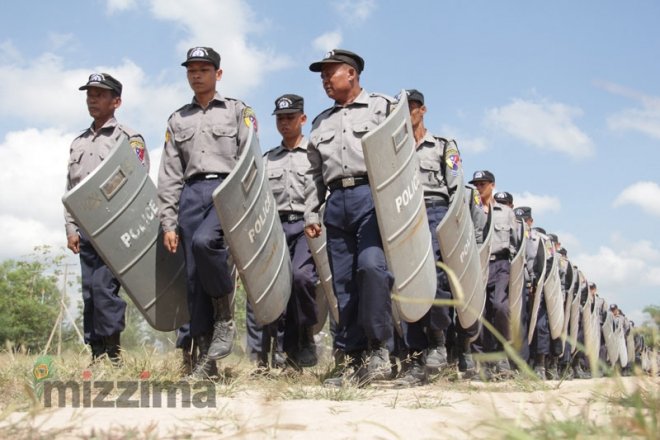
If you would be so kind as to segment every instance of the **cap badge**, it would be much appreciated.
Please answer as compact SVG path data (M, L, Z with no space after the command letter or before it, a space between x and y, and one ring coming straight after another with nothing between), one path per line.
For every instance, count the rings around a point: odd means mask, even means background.
M277 105L278 109L284 109L288 108L292 105L292 101L290 99L286 98L283 98L279 100Z
M199 47L192 49L189 55L189 58L194 57L207 57L208 55L207 51L203 48Z
M101 74L96 73L89 76L89 82L100 82L104 81L105 77Z
M335 51L333 50L332 50L328 52L327 53L325 57L326 58L331 58L335 55Z
M474 177L476 178L480 178L484 177L484 174L482 172L479 172L475 173Z

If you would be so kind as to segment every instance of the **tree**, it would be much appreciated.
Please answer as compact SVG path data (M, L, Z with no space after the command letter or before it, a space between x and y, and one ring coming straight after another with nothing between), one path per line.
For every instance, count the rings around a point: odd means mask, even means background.
M62 296L58 286L60 271L58 266L63 259L64 255L52 257L50 247L38 247L28 261L6 260L0 264L0 343L5 344L9 341L17 348L38 351L46 342L59 313Z

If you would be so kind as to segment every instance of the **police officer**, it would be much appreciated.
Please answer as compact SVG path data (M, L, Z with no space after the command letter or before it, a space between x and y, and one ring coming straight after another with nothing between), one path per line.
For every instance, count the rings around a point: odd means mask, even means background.
M415 89L406 90L412 128L416 144L416 152L419 162L421 180L434 253L437 260L441 259L436 229L446 214L458 186L462 184L462 167L459 152L455 141L435 136L428 131L424 124L424 116L427 110L422 93ZM404 363L403 376L396 381L399 386L412 386L426 383L429 373L436 373L447 365L446 332L452 320L448 306L433 306L422 319L413 323L401 322L404 343L408 351L408 359ZM447 275L442 269L436 268L437 280L436 299L449 300L451 296Z
M93 361L105 353L116 365L120 358L120 333L125 329L125 301L117 295L121 285L94 249L69 212L65 208L65 226L67 237L67 247L73 252L80 255L83 302L83 323L85 343L91 346ZM86 91L88 111L93 120L90 127L73 140L71 145L66 187L68 192L96 168L123 137L127 137L130 144L145 167L149 168L149 158L143 137L137 132L117 122L114 116L115 112L121 105L122 84L108 73L95 73L90 75L87 83L78 89Z
M182 65L186 67L188 82L194 93L193 101L174 112L168 120L165 143L159 173L158 193L160 216L166 249L174 253L181 241L186 264L188 300L190 316L190 333L199 349L199 358L191 378L200 379L218 374L215 360L227 356L231 351L236 330L233 319L233 308L230 297L233 291L233 278L228 262L229 254L212 200L212 193L233 169L242 150L246 145L250 127L256 128L256 119L252 109L240 100L221 96L216 90L216 84L221 78L220 55L211 47L194 47L189 50Z
M360 139L384 121L390 112L394 100L384 95L369 93L360 86L360 75L365 67L363 58L349 50L335 49L327 54L325 58L310 65L311 72L320 72L324 90L335 103L314 118L308 149L311 182L306 189L305 232L311 239L320 235L322 225L318 213L324 200L326 205L323 223L327 230L327 246L335 293L337 297L339 316L335 347L347 355L358 373L351 376L344 375L349 369L325 381L326 386L342 386L347 378L356 379L361 383L386 378L390 372L388 341L392 339L392 309L390 293L393 283L393 277L387 268ZM360 361L364 355L366 362L364 367L360 367Z
M509 206L498 203L493 196L495 185L495 175L486 169L473 173L473 179L468 183L476 185L486 214L492 210L493 234L490 251L486 301L484 318L494 326L495 330L507 340L510 340L509 305L509 283L511 264L511 260L515 255L519 245L519 238L517 234L518 226L514 212ZM486 353L503 352L503 344L487 329L483 327L480 337L479 343L474 345ZM508 359L505 358L487 366L484 372L485 379L495 375L510 376L512 372Z
M504 191L499 191L501 192L496 192L493 197L496 202L502 205L505 205L512 209L513 209L514 206L513 201L513 197L511 193Z
M307 141L302 133L302 127L307 119L304 109L304 98L294 94L285 94L276 99L274 112L277 128L282 137L282 141L280 145L268 151L264 156L270 187L273 192L291 256L293 273L292 291L283 318L283 348L291 362L297 367L311 367L318 363L313 328L317 321L315 294L315 285L318 279L313 259L304 234L304 193L309 177L306 173L309 168L309 161L307 157ZM254 319L254 314L249 310L247 322L252 334L257 336L257 341L253 337L248 339L250 349L262 356L260 363L264 364L263 353L268 353L268 347L260 347L254 343L260 340L269 344ZM272 337L277 335L279 320L274 323L275 327L271 332Z

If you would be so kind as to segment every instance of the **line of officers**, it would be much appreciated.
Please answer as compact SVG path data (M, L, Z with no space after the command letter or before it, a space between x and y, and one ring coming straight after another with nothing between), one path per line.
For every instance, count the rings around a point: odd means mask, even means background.
M542 296L542 259L559 258L564 299L573 298L568 291L587 292L586 279L566 275L578 270L568 259L556 236L534 227L530 207L515 207L510 193L495 191L495 175L486 169L473 173L470 206L477 242L484 241L484 231L492 230L484 319L497 331L497 336L481 325L463 328L450 305L434 305L419 322L393 324L391 292L394 280L385 258L360 139L384 122L399 100L363 89L359 81L366 62L354 52L337 48L308 68L321 76L322 86L333 104L313 119L309 139L301 133L306 120L303 97L289 93L276 98L273 113L282 142L264 155L269 182L276 201L292 261L293 287L285 312L273 324L258 326L248 302L247 311L248 351L261 368L291 367L299 369L319 363L314 333L319 320L316 286L319 280L307 241L325 234L338 318L330 323L337 367L324 386L364 385L376 380L393 380L398 387L426 384L430 377L457 363L462 377L488 379L511 377L518 367L504 353L503 341L512 341L518 353L541 378L557 378L560 371L586 378L584 359L565 337L552 339L545 301L541 301L533 319L529 311L534 298ZM190 324L179 329L177 344L183 350L187 376L195 380L218 376L216 361L230 355L236 335L232 296L235 278L230 266L230 256L211 195L234 168L251 131L259 130L253 109L240 100L223 96L215 89L222 76L219 54L211 47L193 47L187 53L183 64L194 98L169 116L158 177L158 203L165 247L171 253L182 247L186 265ZM442 260L435 230L446 214L459 185L463 185L463 166L456 142L431 134L424 125L425 103L422 92L412 89L406 91L435 259ZM70 250L81 253L83 285L85 342L91 345L94 359L105 354L118 360L119 335L124 328L124 304L117 294L120 286L67 214L67 234ZM114 120L114 111L121 103L121 84L109 74L93 74L82 90L87 90L89 111L95 122L72 145L67 190L73 187L104 158L120 133L125 133L146 167L150 164L142 136ZM509 301L510 262L521 250L524 236L526 259L520 316L512 316ZM446 301L453 297L446 273L438 267L436 299ZM604 320L606 308L602 299L580 294L581 305L599 311ZM473 353L493 353L486 362L475 361ZM98 95L108 92L108 104L100 103ZM98 115L101 106L108 106L104 115ZM580 331L578 342L584 343L584 331ZM629 327L631 323L623 319L619 325ZM531 333L526 326L535 321Z

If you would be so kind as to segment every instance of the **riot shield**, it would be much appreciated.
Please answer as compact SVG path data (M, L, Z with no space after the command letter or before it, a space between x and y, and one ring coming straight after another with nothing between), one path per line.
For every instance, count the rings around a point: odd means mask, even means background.
M329 311L328 303L324 289L320 280L315 285L315 295L316 313L317 321L312 330L314 334L318 333L322 330L326 323Z
M561 287L561 282L558 271L559 263L557 253L552 259L552 264L546 277L543 287L544 296L546 305L551 336L554 340L561 337L564 322L564 312L563 295Z
M118 279L128 295L151 326L159 331L172 331L189 321L186 291L186 274L183 256L180 250L171 255L164 247L158 214L157 192L145 169L130 146L127 138L123 137L111 151L107 158L88 176L63 196L62 201L99 254Z
M591 367L592 375L594 377L598 375L598 365L600 346L601 335L600 333L601 329L599 313L595 309L594 301L592 295L589 294L583 307L582 312L584 335L585 354L587 355Z
M574 291L573 289L577 278L570 261L566 260L567 267L566 268L566 288L564 298L564 320L562 330L562 341L565 342L568 336L569 332L570 321L571 311L571 307L574 295Z
M520 226L523 230L522 237L519 247L511 263L510 270L509 285L510 334L512 339L516 345L517 350L521 347L519 339L520 339L522 324L522 314L524 279L524 269L526 260L525 251L527 238L524 233L524 226L521 222Z
M569 329L569 341L571 345L571 353L575 353L577 349L578 336L579 334L580 316L581 310L579 300L579 295L574 295L573 300L571 303L571 307Z
M628 363L628 353L626 345L625 329L621 320L619 325L615 326L616 328L615 333L617 342L619 358L618 359L622 368L626 367Z
M543 243L539 242L538 252L543 252L543 267L539 276L535 288L533 285L534 292L531 312L528 333L528 343L532 342L533 337L536 327L543 289L546 271L547 269L547 256L546 249ZM540 237L539 240L543 240Z
M613 316L611 312L607 310L606 314L606 318L604 323L602 326L603 337L607 351L607 356L609 363L613 367L619 358L619 343L618 338L615 332Z
M464 297L455 307L461 326L466 329L474 325L482 316L486 299L486 286L483 279L480 257L476 242L472 220L465 197L469 196L464 185L460 182L448 211L436 230L442 257L445 264L455 272L463 291ZM454 298L459 298L453 284L449 283Z
M337 302L332 283L332 274L330 268L326 245L326 232L325 228L321 228L321 235L313 239L305 236L314 261L321 286L326 305L326 314L330 312L335 322L338 322L338 309ZM325 204L319 209L319 217L323 219ZM317 293L317 305L319 301L319 297Z
M390 271L394 274L394 282L393 293L397 296L392 306L397 308L401 318L410 322L418 321L430 308L435 295L437 283L435 260L420 177L418 161L407 102L406 93L401 93L402 99L384 122L374 130L366 134L362 139L362 146L384 251Z
M267 179L258 140L252 128L247 143L233 171L213 192L213 201L230 251L247 295L255 314L256 321L261 325L266 325L276 320L284 310L290 296L292 285L292 267L289 251L277 209L276 203Z
M488 217L487 222L488 230L484 232L483 243L477 245L482 272L484 286L487 286L489 274L489 261L493 236L494 222L492 210L492 203L487 215Z
M631 327L626 336L626 343L627 359L629 363L634 363L635 357L635 347L633 329Z

